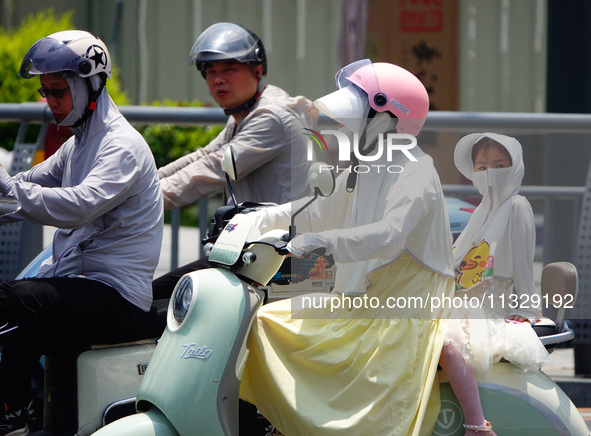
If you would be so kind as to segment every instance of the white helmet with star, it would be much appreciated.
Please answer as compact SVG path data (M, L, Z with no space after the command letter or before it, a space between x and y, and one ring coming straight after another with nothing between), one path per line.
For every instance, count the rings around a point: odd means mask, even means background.
M63 73L63 77L70 77L74 75L84 78L99 74L104 76L104 80L112 75L110 56L107 47L100 38L86 31L76 30L68 30L55 33L39 40L29 49L22 62L19 75L24 78L31 78L36 75L49 74L58 74Z

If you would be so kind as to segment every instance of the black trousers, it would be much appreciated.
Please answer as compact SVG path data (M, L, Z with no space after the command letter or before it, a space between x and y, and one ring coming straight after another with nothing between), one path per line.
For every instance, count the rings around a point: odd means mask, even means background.
M122 297L117 290L101 282L83 278L57 278L32 278L9 282L0 284L0 325L7 321L12 325L18 325L18 329L0 336L2 347L2 356L0 362L0 403L5 402L10 410L17 410L27 405L31 398L31 378L40 357L56 346L62 348L68 344L86 338L114 335L139 323L146 313Z

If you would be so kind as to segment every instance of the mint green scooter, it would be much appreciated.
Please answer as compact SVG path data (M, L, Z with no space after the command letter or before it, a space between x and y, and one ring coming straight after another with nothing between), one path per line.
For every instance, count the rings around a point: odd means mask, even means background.
M238 436L238 398L241 375L248 356L246 339L257 310L263 302L263 293L255 284L266 284L278 270L286 253L286 231L276 230L261 235L249 215L237 213L225 226L210 251L209 259L220 267L190 273L182 277L175 288L168 308L167 327L157 346L137 395L136 405L138 413L114 422L96 432L95 436ZM507 362L494 365L490 378L479 383L485 416L494 424L496 435L558 435L589 435L589 430L577 409L557 385L542 372L528 373ZM464 436L462 411L444 375L440 371L441 411L433 434L440 436ZM542 280L543 289L552 301L558 300L552 295L576 295L578 284L576 269L569 263L559 262L546 267ZM563 321L551 323L547 327L549 331L541 340L548 347L572 339L573 333ZM327 180L317 166L311 169L309 180L317 196L332 193L334 178ZM233 179L235 174L231 155L226 155L222 165Z
M157 346L144 377L136 399L136 407L139 413L119 420L99 430L95 435L210 435L238 435L238 399L240 380L248 355L246 339L257 310L263 302L264 294L255 284L266 285L277 272L287 254L286 246L290 236L287 230L275 230L261 234L248 214L237 213L224 227L214 244L205 247L211 261L220 267L188 273L180 279L172 293L167 316L167 327ZM330 195L334 188L334 174L320 170L320 164L313 164L308 176L310 186L315 193L312 202L320 195ZM229 178L235 179L236 170L230 147L221 164Z

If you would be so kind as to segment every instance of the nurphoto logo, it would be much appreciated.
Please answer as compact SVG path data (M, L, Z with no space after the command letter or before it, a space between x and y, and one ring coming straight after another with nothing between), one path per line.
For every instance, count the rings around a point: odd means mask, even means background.
M382 159L385 154L388 163L393 162L395 156L398 160L398 154L401 153L410 161L415 162L418 160L409 151L417 145L417 141L415 136L408 134L390 132L385 134L379 134L376 145L370 154L367 155L362 153L359 148L359 135L354 132L351 145L351 140L345 132L338 130L321 130L320 133L310 129L305 129L307 133L304 134L310 138L307 143L307 161L315 161L314 150L315 145L322 152L329 152L329 147L325 138L328 135L332 135L336 138L338 149L338 158L339 162L347 163L351 161L351 152L356 157L359 163L359 165L343 167L328 165L324 166L329 170L335 170L337 173L343 171L365 173L375 170L379 172L384 171L392 173L399 173L403 171L403 166L396 164L386 165L368 164Z

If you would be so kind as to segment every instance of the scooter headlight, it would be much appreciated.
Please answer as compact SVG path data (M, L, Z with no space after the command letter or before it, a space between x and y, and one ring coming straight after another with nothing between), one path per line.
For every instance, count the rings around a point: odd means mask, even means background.
M177 285L173 294L170 304L169 317L169 327L174 330L179 329L189 312L193 300L194 288L193 279L189 276L184 276ZM171 313L173 317L170 317Z

